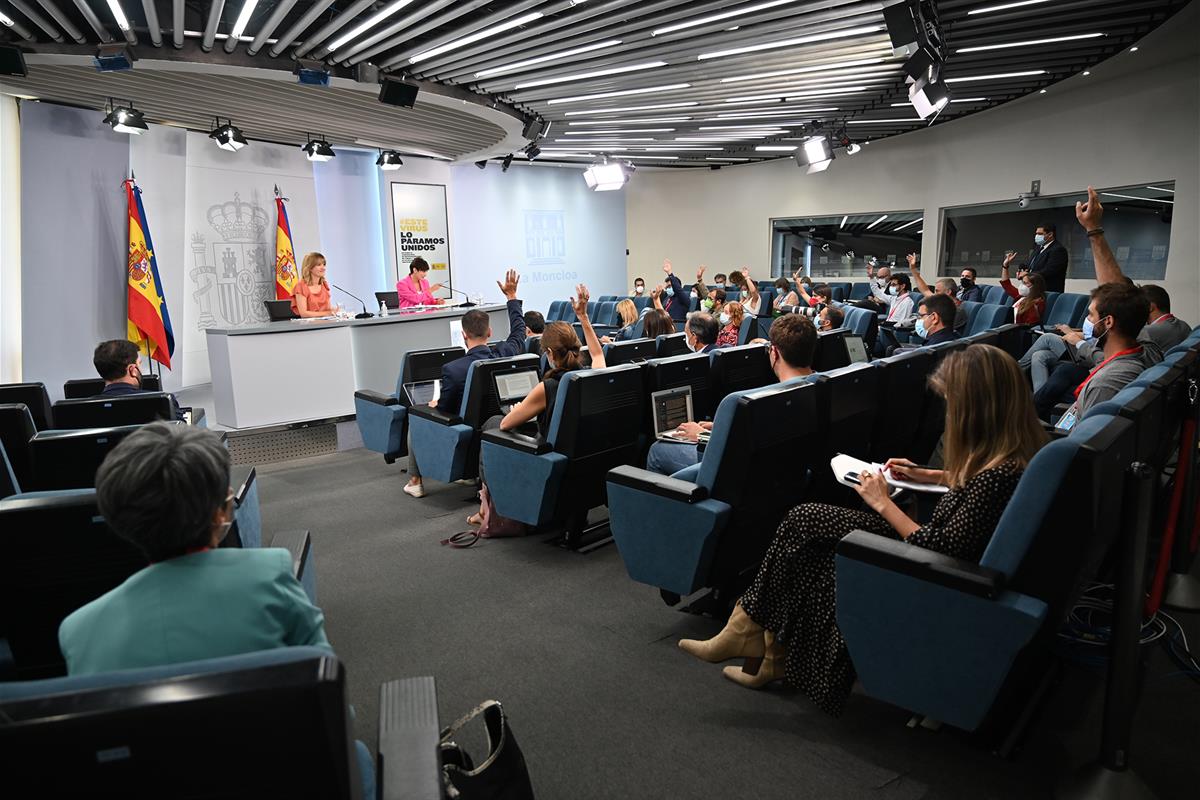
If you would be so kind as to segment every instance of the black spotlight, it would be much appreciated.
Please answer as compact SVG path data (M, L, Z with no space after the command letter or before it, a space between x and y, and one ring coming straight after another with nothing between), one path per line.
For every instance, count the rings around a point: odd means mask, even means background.
M538 157L541 153L541 150L536 143L532 143L524 150L527 160L532 161Z
M382 171L394 171L399 169L403 164L400 154L393 150L382 150L377 158L376 164Z
M330 144L322 137L317 137L312 139L301 148L306 154L307 159L314 162L323 162L328 161L336 156Z
M484 170L487 166L487 160L481 160L473 163L481 170Z
M502 172L507 172L514 160L514 155L510 152L502 161Z
M110 125L114 131L128 134L139 135L148 131L148 126L144 120L143 112L137 110L132 107L132 102L127 106L114 106L110 97L108 104L107 113L102 122Z
M222 124L221 118L217 117L215 122L215 126L208 137L214 139L218 147L224 150L235 152L245 147L248 143L241 130L228 119Z

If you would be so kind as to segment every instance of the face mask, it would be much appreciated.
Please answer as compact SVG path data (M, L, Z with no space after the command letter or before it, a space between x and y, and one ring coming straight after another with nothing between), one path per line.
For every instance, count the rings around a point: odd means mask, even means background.
M714 300L706 298L702 303L703 308L708 311L711 311L714 306Z
M968 278L961 278L960 283L961 287L965 290L971 289L974 285L974 281Z
M729 314L725 313L721 313L718 318L721 326L726 326L730 324L731 319Z
M924 319L922 317L918 317L915 327L915 332L917 336L924 340L927 337L928 333L924 323Z
M890 286L888 289L889 294L893 296L899 296L899 286Z
M672 297L674 294L674 288L669 286L664 289L664 294L668 297Z
M639 295L643 293L645 287L642 285L639 285L635 286L635 294L639 294Z
M693 343L692 337L690 335L685 337L685 343L688 348L689 352L696 352L697 350Z
M722 281L716 281L714 285L719 288L724 288L726 284Z
M1030 286L1025 284L1020 284L1017 288L1020 296L1024 297L1029 295L1030 291Z
M1037 246L1042 246L1045 244L1046 240L1044 234L1036 234L1034 239Z
M1082 334L1085 339L1091 339L1094 337L1095 327L1090 318L1084 320L1082 327Z

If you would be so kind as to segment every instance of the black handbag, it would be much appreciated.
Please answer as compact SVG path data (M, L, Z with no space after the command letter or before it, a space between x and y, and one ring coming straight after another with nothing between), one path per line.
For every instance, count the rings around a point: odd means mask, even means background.
M446 728L441 732L440 745L443 775L446 785L447 797L465 800L533 800L534 796L525 760L509 725L501 704L495 700L487 700ZM484 759L477 766L469 754L452 739L467 723L481 715L486 727L488 751Z

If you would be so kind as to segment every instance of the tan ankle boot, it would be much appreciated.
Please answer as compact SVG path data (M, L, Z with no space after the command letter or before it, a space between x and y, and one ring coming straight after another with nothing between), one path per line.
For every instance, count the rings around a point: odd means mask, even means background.
M746 613L739 602L734 608L727 624L717 636L705 641L686 639L679 641L678 646L686 652L707 662L714 663L738 657L761 658L764 652L763 628L755 623Z
M781 680L785 677L785 662L786 650L778 643L774 634L767 630L764 635L765 649L761 659L748 658L742 667L727 666L722 670L725 677L747 688L759 689L774 681Z

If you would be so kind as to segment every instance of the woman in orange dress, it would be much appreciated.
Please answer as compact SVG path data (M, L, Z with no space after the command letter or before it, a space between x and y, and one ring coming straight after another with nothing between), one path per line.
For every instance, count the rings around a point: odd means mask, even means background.
M318 252L309 252L303 259L301 273L301 281L296 285L291 303L292 312L302 318L324 317L335 313L339 309L330 305L330 287L325 278L326 270L326 258Z

